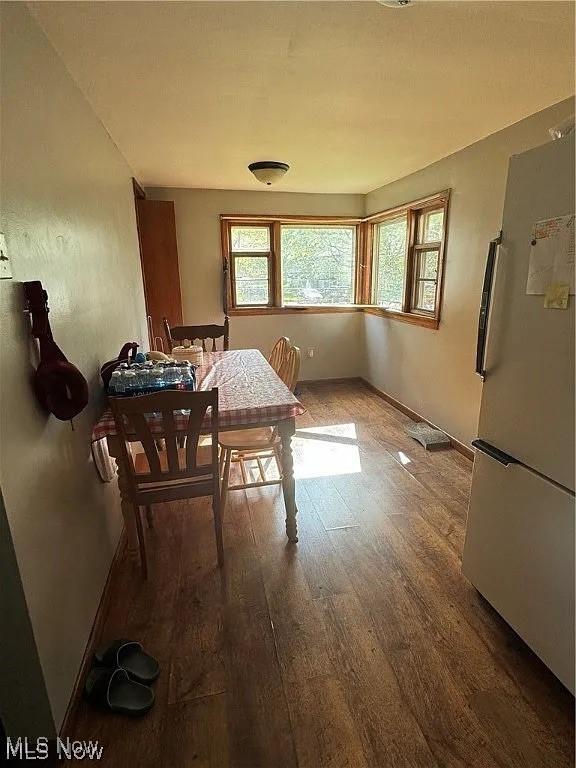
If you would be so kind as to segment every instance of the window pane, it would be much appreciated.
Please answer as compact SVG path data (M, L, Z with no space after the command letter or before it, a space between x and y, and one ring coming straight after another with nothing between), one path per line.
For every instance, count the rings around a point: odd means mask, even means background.
M426 212L422 217L421 220L420 243L427 243L438 242L442 240L444 216L444 209Z
M416 299L415 308L417 309L434 312L435 307L436 285L436 281L427 281L419 280L416 285Z
M438 251L434 250L428 251L421 251L419 255L419 264L418 277L436 280L437 279L438 257Z
M352 226L330 226L314 225L306 226L282 225L281 232L282 287L284 304L352 304L354 299L355 238L356 228Z
M375 263L375 277L374 300L377 305L398 310L402 310L404 288L406 253L407 227L407 216L402 217L382 222L376 226L374 249Z
M236 305L268 305L269 297L268 274L268 257L251 256L243 257L237 256L234 261Z
M261 226L231 226L231 248L232 252L270 252L270 231L269 227Z

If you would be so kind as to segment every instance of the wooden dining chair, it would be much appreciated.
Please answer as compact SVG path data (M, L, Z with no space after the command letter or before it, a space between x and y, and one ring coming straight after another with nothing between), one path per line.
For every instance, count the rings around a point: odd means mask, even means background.
M203 351L207 352L206 343L208 339L212 339L212 349L209 351L217 351L216 339L223 338L223 351L229 350L229 319L226 315L223 325L210 324L204 325L176 326L171 327L166 317L163 322L169 352L179 343L187 339L193 342L197 340L201 341Z
M224 565L218 453L218 431L219 425L218 388L207 391L166 391L153 394L128 398L109 398L120 442L121 459L127 472L127 492L134 509L142 571L146 579L148 572L146 546L141 514L141 507L150 515L152 504L212 495L218 565ZM212 444L199 446L200 432L209 408ZM141 443L144 452L133 455L131 445L135 440ZM178 448L181 437L185 437L184 447ZM158 415L151 420L150 414ZM160 450L159 444L166 447Z
M273 485L282 483L282 467L280 453L280 439L276 429L271 427L265 427L225 432L219 434L219 442L221 450L220 461L222 476L221 494L222 512L225 510L228 491ZM288 350L278 375L290 390L294 391L298 378L300 366L300 349L292 345ZM263 460L273 459L277 464L279 479L267 479ZM230 472L232 463L239 463L243 483L230 486ZM261 480L251 482L248 477L246 466L246 461L256 461Z
M290 348L290 341L288 337L283 336L278 339L273 348L268 359L269 363L276 373L279 373L281 367Z

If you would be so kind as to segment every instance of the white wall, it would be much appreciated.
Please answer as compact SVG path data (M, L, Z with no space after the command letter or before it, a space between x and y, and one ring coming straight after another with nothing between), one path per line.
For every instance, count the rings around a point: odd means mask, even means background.
M116 484L104 485L98 481L90 456L90 434L101 407L99 366L117 353L124 341L147 337L130 170L23 3L1 3L2 26L2 214L0 228L6 235L15 279L0 281L0 368L1 445L0 482L35 639L56 726L60 725L72 690L121 529L121 519ZM42 413L30 388L31 340L27 316L23 312L22 280L41 280L49 293L50 319L56 341L90 382L90 404L70 425Z
M389 208L447 188L452 188L449 216L441 323L437 331L367 314L362 315L365 328L366 350L363 376L370 382L467 444L476 435L482 384L474 372L478 310L488 243L500 230L509 156L547 142L549 138L547 130L574 112L574 101L569 99L532 116L420 171L368 194L366 198L366 214Z
M146 190L151 199L174 200L177 232L184 324L222 322L222 270L220 214L257 214L362 216L364 212L364 195L315 194L157 188ZM360 312L299 315L289 314L231 318L231 346L235 348L255 347L267 354L279 336L286 335L303 350L300 379L335 378L361 375L364 354L362 317ZM314 358L306 358L307 347L315 347Z

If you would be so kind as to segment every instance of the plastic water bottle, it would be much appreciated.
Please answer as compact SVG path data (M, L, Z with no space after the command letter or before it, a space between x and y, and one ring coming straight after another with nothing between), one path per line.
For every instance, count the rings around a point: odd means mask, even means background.
M192 390L194 387L194 381L192 376L192 372L190 366L184 365L181 368L182 375L181 378L181 383L183 387L187 390Z
M163 370L164 376L164 382L165 386L169 387L173 383L174 379L174 363L170 363L165 365Z
M123 372L123 376L125 393L129 395L134 394L136 387L136 372L130 369Z
M151 387L154 391L158 391L164 388L165 382L164 375L164 371L163 367L159 366L155 366L151 372Z
M122 380L122 374L120 370L116 370L112 373L108 389L110 395L118 395L123 394L124 388Z

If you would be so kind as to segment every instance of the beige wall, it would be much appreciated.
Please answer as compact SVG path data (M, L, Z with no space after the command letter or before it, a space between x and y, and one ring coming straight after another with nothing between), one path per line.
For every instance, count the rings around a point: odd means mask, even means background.
M124 340L145 338L145 320L130 170L23 3L2 3L2 214L0 228L6 235L15 279L0 281L1 446L0 481L26 599L55 723L61 724L121 529L121 519L115 483L105 486L98 481L90 456L90 431L101 406L99 366L118 352ZM70 425L43 414L30 390L31 348L27 317L23 313L22 281L40 279L49 293L52 329L59 345L90 381L90 405Z
M364 195L338 195L182 189L167 188L146 190L150 198L175 201L175 207L184 323L222 322L222 265L219 215L223 213L245 214L324 215L362 216L364 211ZM231 346L237 348L255 347L267 354L278 336L287 335L302 349L301 379L334 378L360 375L364 354L362 317L360 313L231 317ZM308 347L315 347L314 357L310 360L306 355Z
M6 234L15 280L0 282L1 454L0 481L26 600L55 723L61 723L122 525L115 484L103 485L96 479L89 452L91 428L101 406L98 369L128 339L145 339L144 309L129 169L22 2L2 4L2 229ZM477 308L487 242L499 229L508 156L547 140L546 129L574 109L566 102L528 119L430 167L367 195L317 195L165 189L150 191L153 198L175 199L185 322L221 321L219 213L362 215L451 186L452 192L443 319L437 333L360 313L304 316L292 315L232 319L232 344L236 347L256 346L267 352L278 335L287 334L304 349L315 347L316 357L303 360L302 379L365 375L369 380L464 441L474 437L481 389L473 370ZM41 279L50 295L52 329L59 344L90 380L91 398L88 408L71 425L46 416L38 409L30 389L30 338L22 304L22 280Z
M301 379L332 378L360 375L466 443L475 437L481 393L481 381L473 374L478 306L488 242L499 231L509 156L548 141L547 129L574 111L573 100L567 100L493 135L414 174L365 195L327 195L162 188L148 189L149 197L175 201L184 322L222 322L221 261L219 215L223 213L365 215L448 188L452 189L449 220L443 308L440 328L436 331L362 313L349 314L256 316L231 318L231 342L234 347L257 347L266 353L279 335L289 335L303 350ZM306 355L307 348L314 347L316 355L310 360Z
M549 141L547 129L574 112L574 100L566 100L489 137L414 174L369 193L366 198L366 213L370 214L448 188L452 189L448 226L443 307L440 328L435 331L367 314L363 315L366 349L364 376L369 381L462 441L469 442L476 434L482 386L474 371L478 309L488 244L500 229L509 157Z
M289 315L231 318L231 342L233 347L256 347L267 353L278 336L287 335L303 349L301 379L332 378L360 375L465 443L475 438L481 393L481 382L473 373L478 305L488 243L500 228L509 156L548 141L547 129L574 111L573 100L567 100L493 135L414 174L365 195L327 195L164 188L148 189L149 197L175 201L184 322L222 322L220 226L220 213L362 215L391 207L451 187L443 307L440 328L436 331L366 314ZM308 347L315 347L315 356L310 360L306 355Z

